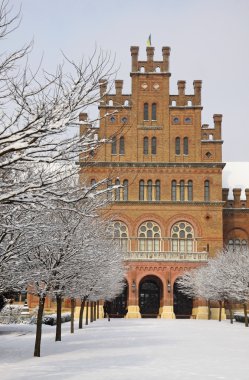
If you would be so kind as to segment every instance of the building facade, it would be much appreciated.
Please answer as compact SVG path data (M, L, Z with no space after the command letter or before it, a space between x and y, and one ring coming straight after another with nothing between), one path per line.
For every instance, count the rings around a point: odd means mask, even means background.
M115 80L115 93L111 94L107 93L107 84L104 79L100 82L101 100L99 107L100 113L100 125L96 131L99 139L107 139L109 143L102 145L91 157L91 164L81 159L82 173L92 184L108 177L109 196L112 200L108 212L114 219L114 235L125 249L125 262L127 269L127 286L124 292L113 304L113 312L128 318L151 317L171 318L193 316L197 318L207 318L207 308L204 302L187 299L178 291L177 280L184 272L204 264L225 244L236 245L249 242L249 189L246 190L246 200L240 200L241 189L234 189L234 200L228 200L228 189L222 189L222 171L225 165L222 161L222 115L218 114L213 115L213 127L202 123L201 80L193 80L193 94L185 94L185 81L178 80L178 94L170 94L170 75L169 69L170 47L162 47L162 61L154 61L154 47L147 47L147 61L139 61L139 47L131 46L131 94L123 94L123 81ZM87 114L80 114L82 124L87 123ZM120 185L123 187L111 190L113 185Z

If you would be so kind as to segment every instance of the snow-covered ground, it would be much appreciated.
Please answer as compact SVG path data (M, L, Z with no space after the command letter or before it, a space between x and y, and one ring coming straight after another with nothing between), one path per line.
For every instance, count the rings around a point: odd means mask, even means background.
M245 328L243 324L235 322L233 326L226 321L178 320L144 319L136 320L115 319L110 322L103 320L95 322L81 330L76 330L74 335L69 333L69 323L63 324L63 333L62 342L54 342L55 327L43 326L43 333L41 358L33 358L34 334L35 326L25 325L0 325L0 380L28 379L91 380L147 380L151 379L164 380L211 380L216 379L249 380L249 328Z

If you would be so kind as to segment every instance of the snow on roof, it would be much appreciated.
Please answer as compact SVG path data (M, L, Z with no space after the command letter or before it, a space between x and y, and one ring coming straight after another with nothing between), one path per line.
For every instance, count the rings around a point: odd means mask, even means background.
M241 188L242 190L241 198L245 200L245 191L244 193L245 188L249 188L249 162L227 162L225 167L223 170L222 188L228 188L230 189L229 194L229 198L232 199L233 197L232 189L235 188Z

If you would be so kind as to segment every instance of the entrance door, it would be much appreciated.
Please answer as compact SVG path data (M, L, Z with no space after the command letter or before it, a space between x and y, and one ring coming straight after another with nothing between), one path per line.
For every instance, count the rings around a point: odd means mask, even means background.
M160 286L157 281L156 281L152 279L148 279L143 281L140 285L139 292L139 301L140 311L142 318L155 318L157 317L159 313L160 301Z
M112 301L107 303L108 305L108 311L111 317L114 318L120 318L124 317L127 312L127 284L124 288L123 292L113 300Z
M174 284L174 311L176 318L180 319L180 318L184 319L185 318L190 318L191 314L192 314L193 300L181 292L180 293L179 287L177 281Z

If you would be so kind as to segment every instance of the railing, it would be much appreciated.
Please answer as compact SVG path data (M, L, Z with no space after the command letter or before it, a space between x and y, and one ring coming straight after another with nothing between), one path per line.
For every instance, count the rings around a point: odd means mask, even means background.
M140 251L136 251L134 252L126 252L125 255L124 259L128 261L145 261L143 260L150 261L179 261L200 262L206 262L208 259L208 252L205 251L201 252L162 252L144 251L138 252Z

